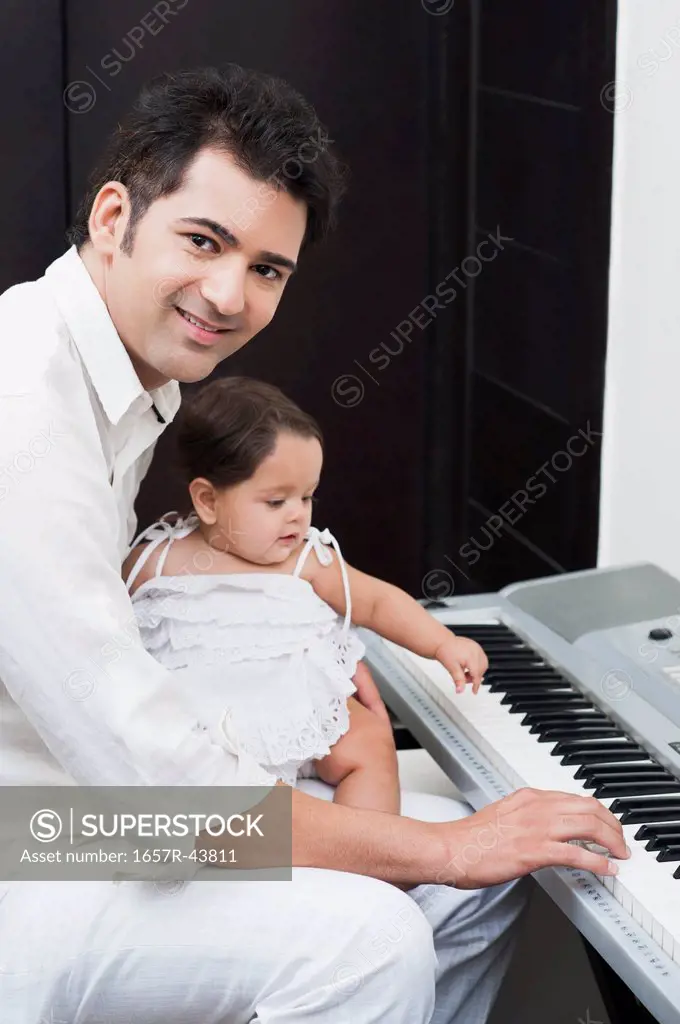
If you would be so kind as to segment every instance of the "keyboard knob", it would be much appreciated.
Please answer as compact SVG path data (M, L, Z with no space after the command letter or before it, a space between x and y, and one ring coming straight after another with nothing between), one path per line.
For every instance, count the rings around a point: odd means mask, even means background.
M661 641L670 640L673 636L671 629L660 627L651 629L648 635L648 638L653 641Z

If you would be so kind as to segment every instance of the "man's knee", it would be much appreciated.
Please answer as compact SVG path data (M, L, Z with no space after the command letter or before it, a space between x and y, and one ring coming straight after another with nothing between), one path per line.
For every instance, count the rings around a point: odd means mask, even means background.
M368 878L370 893L357 894L360 898L351 908L347 907L346 924L352 934L337 962L333 965L331 983L338 993L349 996L377 983L382 991L389 991L394 1002L414 999L424 1014L423 1019L428 1020L427 1009L434 1000L434 985L436 964L432 928L417 904L403 892L388 884Z

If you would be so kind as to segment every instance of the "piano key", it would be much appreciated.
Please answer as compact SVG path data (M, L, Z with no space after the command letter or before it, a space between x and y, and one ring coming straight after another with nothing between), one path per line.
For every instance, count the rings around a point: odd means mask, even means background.
M613 814L620 815L622 823L629 824L638 823L650 823L656 821L667 821L676 820L680 815L680 790L676 796L663 796L659 797L645 796L638 797L634 796L615 799L609 808Z
M657 857L657 861L661 862L680 861L680 845L677 844L673 845L669 845L662 848Z
M631 751L643 754L645 759L649 756L637 743L620 733L620 738L605 739L591 741L578 739L562 741L556 744L552 752L555 757L565 753L610 753L614 755L611 759L614 763L621 758L618 756L627 751Z
M645 848L649 851L656 851L663 848L667 844L680 844L680 831L677 831L669 833L665 836L658 836L647 841Z
M637 764L608 765L601 767L585 766L584 771L584 777L588 779L592 778L597 780L608 781L621 777L634 779L655 778L655 777L671 779L675 777L660 765L650 761Z
M540 687L525 687L508 690L504 687L491 687L491 692L500 692L503 705L511 704L516 705L526 701L539 702L546 702L550 708L562 706L568 708L576 704L575 697L578 701L584 699L572 690L561 688L553 690L545 690Z
M493 622L495 623L471 623L460 627L461 635L463 635L477 638L483 636L489 638L494 637L498 637L512 643L520 643L525 644L526 642L508 627L501 623ZM449 623L445 625L452 632L456 633L459 627Z
M597 783L594 794L597 798L623 796L631 796L661 794L665 792L678 792L678 781L672 778L670 780L660 779L634 782L620 780Z
M558 711L529 712L521 719L521 724L528 727L531 733L537 727L544 725L558 725L564 723L574 722L593 723L610 721L604 714L586 709L574 709L566 708Z
M613 813L630 809L645 809L651 812L662 806L672 809L675 808L678 812L680 818L680 782L675 779L675 795L665 795L658 798L654 797L632 797L628 799L616 800L612 806Z
M563 755L573 756L577 759L562 764L603 764L629 761L646 760L647 754L639 745L623 734L601 739L561 739L550 752L552 756L557 758Z
M516 648L507 648L509 649L491 651L489 658L490 663L493 663L494 668L509 665L516 664L520 662L532 666L547 666L545 660L533 653L527 648L522 649Z
M544 721L568 721L581 719L585 721L611 721L611 719L591 703L591 707L572 707L568 705L563 708L550 708L543 710L528 712L521 723L530 725Z
M528 725L529 731L530 735L544 735L548 729L563 728L566 734L571 729L578 727L606 727L608 736L616 727L605 719L592 719L589 721L583 719L565 720L561 721L548 719L538 723ZM523 718L522 724L527 725Z
M521 649L529 652L534 653L529 645L517 638L510 640L506 635L490 635L484 637L485 650L496 650L503 651L517 649ZM467 635L472 636L472 633L466 634Z
M510 714L518 714L524 712L566 708L588 708L593 706L588 700L576 695L568 694L564 696L549 695L533 698L528 697L516 698L511 695L502 698L502 705L510 705Z
M650 767L658 770L658 765L647 758L639 760L634 763L626 762L618 764L614 763L609 763L599 766L591 764L585 764L578 768L575 774L575 778L579 780L584 779L592 775L594 771L602 770L612 774L619 772L643 771Z
M573 693L577 692L565 681L556 677L556 679L543 679L539 680L531 679L490 679L489 686L491 692L503 691L515 694L561 691Z
M557 740L567 740L571 738L605 738L615 735L622 735L615 725L606 723L597 725L573 725L553 726L541 728L534 727L530 730L530 734L539 733L538 742L545 743Z
M658 823L646 825L642 825L635 834L635 840L642 841L653 837L656 835L665 835L670 836L676 831L680 831L680 818L676 823Z
M634 762L621 765L583 766L587 773L582 776L584 788L593 789L602 784L612 782L633 783L637 782L672 781L674 776L660 768L652 767L652 771L635 771L639 763ZM611 771L612 768L624 769L624 771Z
M547 667L542 667L519 665L512 665L500 667L491 664L485 673L485 678L494 679L520 679L537 678L556 679L563 680L562 676L552 671Z
M570 766L575 765L582 765L605 764L621 762L634 762L645 757L644 752L630 749L624 750L614 755L611 751L603 751L594 749L587 752L572 752L564 755L561 760L561 764Z

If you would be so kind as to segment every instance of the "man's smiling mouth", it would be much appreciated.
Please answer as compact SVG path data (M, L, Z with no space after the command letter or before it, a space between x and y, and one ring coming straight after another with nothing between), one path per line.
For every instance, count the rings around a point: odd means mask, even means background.
M229 330L229 328L220 328L191 314L179 307L175 307L179 314L188 322L201 329L213 333L219 333L224 330Z

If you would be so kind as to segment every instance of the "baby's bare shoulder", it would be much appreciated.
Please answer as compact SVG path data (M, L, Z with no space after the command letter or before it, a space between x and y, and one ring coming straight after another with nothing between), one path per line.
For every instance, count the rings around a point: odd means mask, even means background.
M196 555L196 545L192 541L192 537L188 536L174 540L166 556L162 576L172 576L200 571L191 567ZM161 543L143 563L130 589L131 595L146 582L155 576L158 562L166 548L166 544ZM140 558L142 558L150 542L145 542L138 545L131 550L123 563L122 572L123 579L126 581Z
M133 583L129 589L131 595L145 582L152 576L158 557L158 553L156 550L146 561L141 567L135 578ZM137 562L142 556L148 546L148 542L137 545L132 549L124 561L122 567L122 577L126 583Z

